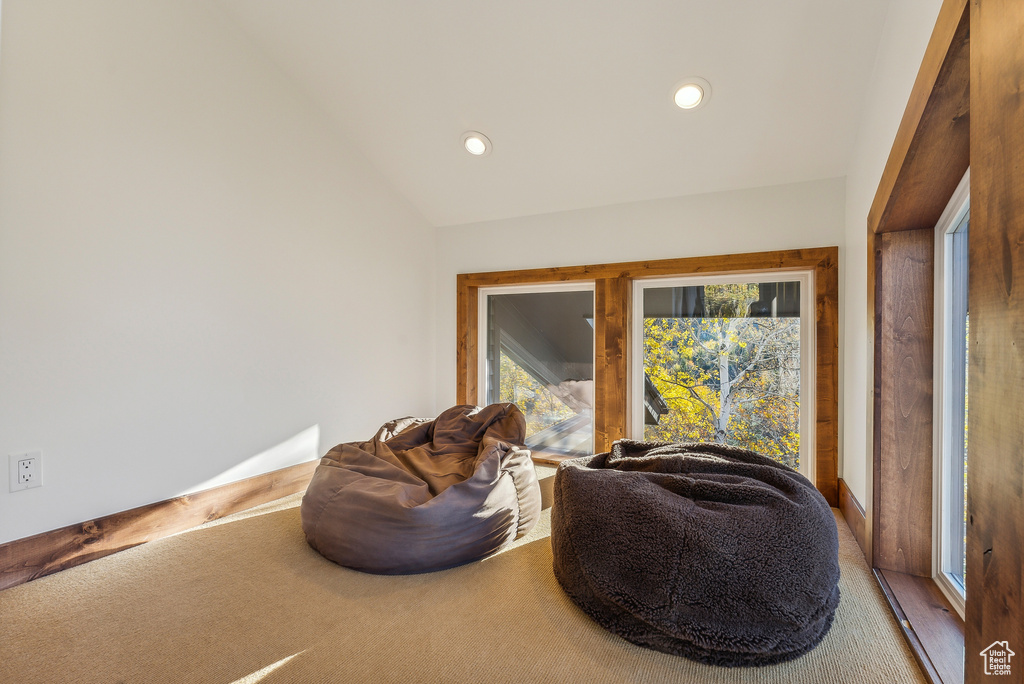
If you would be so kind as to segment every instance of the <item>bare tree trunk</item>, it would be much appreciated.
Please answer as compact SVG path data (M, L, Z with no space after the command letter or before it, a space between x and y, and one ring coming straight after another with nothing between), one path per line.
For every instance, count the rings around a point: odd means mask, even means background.
M730 320L729 324L723 327L720 337L718 352L718 368L720 385L719 410L715 420L715 443L726 444L728 426L733 400L733 387L729 369L729 358L734 345L730 343L730 335L735 332L736 318Z

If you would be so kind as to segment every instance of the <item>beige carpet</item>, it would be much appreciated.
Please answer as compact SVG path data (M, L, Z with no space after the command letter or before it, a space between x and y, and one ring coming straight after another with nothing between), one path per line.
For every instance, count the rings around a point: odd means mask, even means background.
M923 682L922 678L847 526L839 518L842 601L833 627L819 648L791 663L759 669L720 669L637 647L600 629L567 599L552 576L548 513L537 529L506 552L477 563L428 575L389 577L362 574L332 564L307 547L299 524L298 495L165 539L142 546L0 593L0 683L150 682L580 682L783 682L797 684Z

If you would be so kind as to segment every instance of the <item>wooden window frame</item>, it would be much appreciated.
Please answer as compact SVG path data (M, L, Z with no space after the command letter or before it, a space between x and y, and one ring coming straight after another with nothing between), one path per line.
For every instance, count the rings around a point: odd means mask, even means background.
M595 384L594 447L596 451L607 451L615 440L629 437L629 358L632 318L632 286L634 280L680 276L705 275L709 276L770 272L774 275L791 271L814 271L814 295L816 360L815 453L815 484L831 506L838 504L838 247L817 248L634 262L461 274L457 275L457 402L468 404L478 404L478 310L480 289L513 285L556 283L579 280L594 282L595 302Z
M719 276L704 275L645 279L637 281L633 288L633 326L630 349L642 350L644 343L643 319L644 293L648 288L657 289L728 283L744 283L774 281L798 282L800 290L800 311L809 312L814 310L814 273L810 269L802 271L789 271L777 279L773 273L742 273ZM810 480L815 480L815 460L812 456L816 451L814 415L815 407L814 402L801 400L799 404L800 445L798 471ZM630 382L631 400L631 424L633 439L643 439L643 402L631 399L644 389L644 354L631 354ZM815 326L799 324L800 364L802 368L813 368L815 361ZM816 397L814 373L801 374L799 397Z
M944 0L867 218L868 266L868 325L873 343L869 349L869 367L873 368L872 410L868 418L871 437L872 490L864 552L928 681L952 683L964 681L963 652L965 625L933 579L933 443L935 227L970 163L971 93L971 13L966 0Z
M1024 642L1024 539L1022 487L1019 447L1022 435L1018 380L1024 375L1024 360L1014 342L1024 321L1019 300L1020 280L1012 277L1024 270L1024 182L1019 161L1024 151L1024 101L1020 86L1024 73L1024 48L1017 29L1024 24L1024 3L1015 0L944 0L868 217L869 270L868 323L872 327L875 376L872 421L874 470L870 554L880 582L893 604L906 636L931 682L987 682L981 652L996 639L1018 647ZM884 349L910 341L912 334L885 335L884 308L907 296L906 287L935 264L917 266L915 277L886 278L887 264L910 263L892 236L925 231L933 242L934 226L968 166L970 170L971 220L969 253L971 333L969 356L970 448L967 500L967 591L964 620L960 620L931 579L931 504L923 497L907 498L908 490L927 487L932 478L930 454L886 448L892 437L882 424L883 414L897 405L882 386ZM932 413L931 378L921 377L916 391Z

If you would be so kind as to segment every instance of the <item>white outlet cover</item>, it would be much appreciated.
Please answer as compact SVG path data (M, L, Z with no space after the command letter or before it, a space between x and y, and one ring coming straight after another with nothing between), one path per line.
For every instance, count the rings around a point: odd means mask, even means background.
M41 451L28 452L9 454L9 491L13 492L31 488L40 487L42 484L42 456ZM19 473L19 462L27 459L35 459L36 463L35 470L35 482L31 483L21 483Z

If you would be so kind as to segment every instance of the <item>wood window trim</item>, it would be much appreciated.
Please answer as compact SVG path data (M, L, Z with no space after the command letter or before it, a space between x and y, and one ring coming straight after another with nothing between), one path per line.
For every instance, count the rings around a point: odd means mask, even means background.
M930 362L933 342L934 227L970 163L970 112L971 104L970 11L966 0L944 0L867 218L868 256L868 323L871 339L869 367L873 368L873 411L869 414L873 484L864 551L917 659L930 682L964 682L963 668L950 654L963 653L965 626L932 579L932 375ZM916 366L908 382L892 382L895 372ZM917 438L906 439L911 424L917 424ZM903 415L903 409L913 403L915 416Z
M950 605L936 583L930 579L874 568L873 573L886 599L915 658L929 682L933 684L962 682L964 678L962 658L965 626L963 621Z
M1020 162L1024 156L1024 41L1020 41L1024 17L1024 4L1018 0L971 0L970 7L971 128L970 133L971 200L969 270L970 349L969 354L969 461L967 490L968 506L966 634L966 680L972 684L993 680L984 674L985 659L978 655L996 640L1010 641L1019 655L1024 641L1024 479L1020 449L1024 436L1020 397L1020 380L1024 375L1020 335L1024 325L1021 274L1024 270L1024 176ZM1022 656L1014 657L1012 677L1022 681Z
M945 0L942 5L918 74L869 212L867 221L869 234L929 228L933 229L969 164L970 89L969 48L970 26L967 0Z
M479 401L477 382L478 362L478 292L480 288L513 285L593 281L595 286L595 393L599 400L595 409L595 451L607 451L613 441L628 436L629 420L628 389L632 282L639 279L695 275L729 275L747 272L779 272L809 270L814 272L815 291L814 298L816 341L815 483L831 506L838 504L838 246L805 249L592 265L458 274L457 279L457 402L475 404Z

